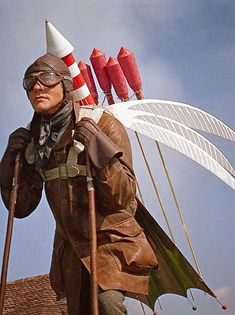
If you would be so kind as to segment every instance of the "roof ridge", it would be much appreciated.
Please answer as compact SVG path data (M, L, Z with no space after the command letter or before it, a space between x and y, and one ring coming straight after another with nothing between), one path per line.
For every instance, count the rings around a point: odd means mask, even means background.
M32 281L39 279L45 278L49 278L49 275L47 274L42 274L44 275L39 275L23 278L14 280L7 282L7 285L10 285L20 283Z

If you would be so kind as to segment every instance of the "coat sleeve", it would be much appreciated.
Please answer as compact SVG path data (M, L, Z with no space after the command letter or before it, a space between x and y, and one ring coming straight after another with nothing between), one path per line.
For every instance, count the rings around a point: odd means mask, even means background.
M114 117L106 113L104 113L98 124L102 130L117 146L123 153L122 157L118 158L114 158L101 170L96 174L96 196L98 193L98 198L102 199L102 204L106 209L110 209L110 205L114 209L119 210L117 209L129 208L135 199L136 189L136 181L132 165L132 155L130 142L126 131L123 125Z
M21 156L20 163L19 185L16 204L15 215L16 218L23 218L27 216L33 212L36 208L41 198L43 184L40 176L33 165L29 165L26 160L24 156ZM11 208L10 207L10 202L12 186L12 181L14 173L14 157L10 151L6 150L1 161L0 166L0 179L1 193L3 201L7 209Z

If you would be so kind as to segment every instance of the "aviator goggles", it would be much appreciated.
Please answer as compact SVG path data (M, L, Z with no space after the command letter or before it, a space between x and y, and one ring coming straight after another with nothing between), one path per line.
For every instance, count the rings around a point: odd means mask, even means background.
M63 76L55 72L39 72L41 73L30 74L25 76L23 80L23 88L27 91L31 91L33 88L37 80L42 84L45 86L50 87L51 87L59 83L64 79L67 79L72 80L70 79L72 78Z

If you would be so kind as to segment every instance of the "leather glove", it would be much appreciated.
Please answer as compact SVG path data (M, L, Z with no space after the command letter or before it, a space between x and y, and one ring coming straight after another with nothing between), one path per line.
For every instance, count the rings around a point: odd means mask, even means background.
M27 143L29 143L31 139L31 134L29 130L21 127L21 128L16 129L13 133L10 134L8 142L7 151L8 149L11 153L15 153L23 151L26 149Z
M14 168L15 158L16 154L25 150L27 144L30 140L31 139L31 135L29 130L24 128L19 128L9 135L8 145L0 163L0 185L4 187L10 186L11 185L14 172ZM22 163L22 158L20 164L21 165Z
M114 157L120 157L123 153L116 145L99 127L91 118L84 117L77 123L75 128L74 139L80 142L84 145L95 168L99 170L109 163L110 160Z

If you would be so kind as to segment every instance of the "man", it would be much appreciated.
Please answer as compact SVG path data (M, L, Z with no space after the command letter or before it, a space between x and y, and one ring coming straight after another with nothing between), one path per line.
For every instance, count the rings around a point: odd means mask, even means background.
M92 108L87 110L81 109L77 121L74 108L79 109L72 91L72 82L68 69L60 58L47 54L37 59L26 71L23 81L23 85L29 100L35 112L32 120L29 129L19 128L10 135L7 147L0 165L0 180L2 197L6 207L9 207L12 180L14 169L14 162L17 152L21 152L20 169L20 180L15 217L24 218L34 211L40 201L44 182L46 196L56 222L56 227L50 277L51 285L58 297L66 296L69 315L82 315L90 313L89 262L89 230L88 205L86 177L86 151L90 158L93 172L96 197L97 242L97 270L99 290L99 307L101 315L122 314L128 314L123 302L125 293L129 292L139 295L146 295L148 291L150 269L158 269L158 263L154 253L142 229L134 218L136 207L135 193L136 189L135 177L132 167L132 160L130 144L124 126L107 112L101 112L98 116L96 110Z

